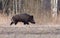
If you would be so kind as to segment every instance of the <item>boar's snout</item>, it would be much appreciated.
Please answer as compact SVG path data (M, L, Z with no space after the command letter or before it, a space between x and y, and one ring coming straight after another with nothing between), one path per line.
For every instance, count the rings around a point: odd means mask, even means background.
M35 24L35 21L34 20L29 22L31 22L31 23Z

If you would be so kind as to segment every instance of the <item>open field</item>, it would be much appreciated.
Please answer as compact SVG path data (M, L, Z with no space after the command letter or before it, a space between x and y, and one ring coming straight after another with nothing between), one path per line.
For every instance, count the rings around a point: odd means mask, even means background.
M29 23L31 24L29 25L24 25L23 23L19 23L16 25L13 24L11 27L10 24L11 20L10 19L12 18L4 15L1 15L0 13L0 38L60 38L60 24L59 26L60 20L59 15L57 19L57 20L54 21L53 19L53 21L48 23L49 24L38 24L41 22L34 24Z

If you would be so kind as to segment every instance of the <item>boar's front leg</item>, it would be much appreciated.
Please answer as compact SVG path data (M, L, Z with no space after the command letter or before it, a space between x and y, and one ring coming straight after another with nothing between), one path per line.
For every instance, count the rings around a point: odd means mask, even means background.
M10 25L11 25L15 22L11 22Z

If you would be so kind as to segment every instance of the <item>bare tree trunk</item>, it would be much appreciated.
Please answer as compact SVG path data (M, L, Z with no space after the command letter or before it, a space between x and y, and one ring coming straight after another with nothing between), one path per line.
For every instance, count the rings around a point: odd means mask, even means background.
M4 6L4 0L2 0L2 3L3 7L2 5L3 11L3 15L5 11Z
M14 0L13 1L13 15L15 10L14 7Z
M21 6L21 0L19 0L19 13L21 10L20 11Z
M24 0L21 0L21 4L20 13L24 12L23 11Z
M15 0L16 8L16 14L17 12L17 0Z
M51 7L52 13L52 17L57 17L57 6L58 0L51 0Z

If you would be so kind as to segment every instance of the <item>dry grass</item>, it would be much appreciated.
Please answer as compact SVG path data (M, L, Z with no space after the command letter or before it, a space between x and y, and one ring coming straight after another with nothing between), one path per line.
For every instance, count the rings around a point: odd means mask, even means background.
M0 25L1 25L5 24L3 25L8 24L9 20L8 17L2 14L0 14Z
M36 21L36 24L41 25L52 24L56 25L54 24L59 24L60 26L60 14L56 19L49 16L43 15L45 14L41 15L43 14L38 14L38 16L34 15L36 14L31 13L31 14L36 16L34 16L34 20ZM5 26L6 24L6 26L8 25L11 26L9 25L11 21L11 17L7 16L3 14L0 14L0 26ZM20 27L20 25L24 25L22 23L18 23ZM48 14L47 13L47 15L48 15Z

